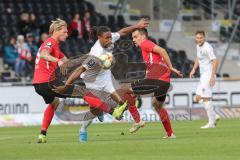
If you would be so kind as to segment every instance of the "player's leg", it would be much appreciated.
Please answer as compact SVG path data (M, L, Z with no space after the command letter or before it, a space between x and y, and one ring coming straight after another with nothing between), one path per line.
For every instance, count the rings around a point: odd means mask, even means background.
M209 128L214 128L215 126L215 114L213 109L212 102L211 98L205 98L207 97L203 98L202 97L204 107L208 117L208 123L200 128L204 129Z
M130 113L134 120L134 124L132 126L129 130L130 134L131 133L137 132L140 128L145 126L145 122L141 121L140 115L136 106L136 96L134 96L130 94L126 94L128 93L124 94L124 95L123 99L128 101L128 109Z
M107 104L105 101L106 101L105 94L104 92L96 91L91 91L95 94L92 94L90 91L87 95L83 96L84 100L91 106L93 107L101 110L112 115L113 115L114 118L119 119L121 117L127 106L127 104L121 105L123 106L117 107L115 109L115 106ZM105 98L102 98L103 97Z
M165 138L176 138L176 137L173 132L171 125L171 122L167 111L163 106L166 96L160 96L158 97L153 97L152 102L153 105L156 111L159 116L162 123L167 134L166 137L162 137Z
M93 94L94 93L89 92L83 96L84 100L91 106L92 106L97 109L99 109L107 113L109 113L113 112L113 109L109 106L103 101L98 97Z
M121 88L118 82L114 77L113 75L112 75L107 78L109 79L106 79L106 84L103 89L103 91L110 94L111 99L112 99L119 105L116 111L115 110L112 114L113 117L118 117L117 119L121 118L125 110L127 109L128 105L128 101L123 99L122 96L122 95L126 94L121 90Z
M83 143L86 143L88 139L87 129L90 125L92 122L92 120L87 120L89 121L85 121L81 122L82 124L81 128L79 132L79 141Z
M125 84L121 86L121 90L122 88L125 92L130 93L137 95L141 95L153 93L157 93L159 95L166 95L167 91L168 92L170 85L170 83L168 82L163 81L155 79L140 79L142 80L133 81L135 82ZM138 131L134 129L139 129L139 126L144 126L144 122L140 122L142 123L135 123L129 131L132 132ZM132 112L130 111L136 109L136 107L131 107L131 109L129 109L130 113Z
M49 87L48 83L41 83L43 84L34 85L35 89L38 94L42 96L46 104L48 104L47 108L45 109L43 118L42 125L40 133L38 140L38 143L46 143L46 137L48 128L50 125L56 109L57 108L59 104L59 100L56 96L56 93L52 92L51 88Z
M140 118L140 115L135 104L136 100L136 98L130 94L125 92L124 90L120 89L116 91L114 91L111 95L111 97L120 103L120 104L124 102L126 105L126 102L128 102L127 107L128 105L128 109L133 118L135 122L132 127L131 127L129 131L132 133L137 132L139 128L144 127L145 123L146 122L142 122ZM117 98L117 99L114 98L118 97Z
M196 96L196 101L203 104L203 105L208 117L208 122L206 125L199 127L203 129L211 128L215 128L216 124L219 119L219 116L215 113L212 101L212 88L209 84L208 78L206 76L206 79L201 78L200 82L197 89Z
M115 91L111 93L111 98L115 101L120 105L123 105L125 102L121 97L117 91Z
M47 131L50 125L54 115L56 109L59 104L59 99L55 97L55 99L54 97L52 103L49 104L45 110L44 113L41 129L40 134L38 139L38 143L46 143L46 141Z
M56 109L59 104L59 99L56 97L54 97L52 102L48 105L44 112L43 122L42 124L42 128L41 128L43 132L47 131L48 128L51 122L54 115L54 113Z
M110 95L108 94L103 95L105 94L100 95L101 99L92 94L89 93L88 95L84 96L87 103L88 102L92 107L92 105L96 105L97 106L93 106L91 110L92 113L99 116L102 115L102 111L101 105L104 105L109 108L113 108L114 105L117 103L115 101L114 103L112 99L110 103L109 100L110 99L112 98L108 96ZM128 101L129 110L134 119L136 123L139 123L140 121L140 115L138 111L136 105L135 107L136 97L134 96L129 94L123 93L118 95L123 98L124 101ZM108 111L102 110L104 111L111 114L112 113ZM91 101L90 103L89 99L93 100ZM104 99L107 102L103 102ZM99 113L93 113L97 111ZM100 117L99 119L101 121L102 121ZM99 104L97 103L95 102L99 102ZM113 106L112 107L108 107L111 106ZM94 102L93 104L92 101ZM119 92L120 94L120 91Z
M87 142L88 138L88 134L87 130L90 125L92 124L92 121L93 119L90 120L81 122L83 123L80 124L82 124L80 129L79 132L79 141L85 143ZM93 112L91 113L97 116L100 122L103 122L104 119L103 112L102 110L92 107L90 107L90 111Z
M211 128L215 128L217 124L217 123L220 119L220 118L216 113L214 110L213 101L212 103L212 98L202 98L203 100L204 107L206 111L208 118L208 123L200 128L204 129Z

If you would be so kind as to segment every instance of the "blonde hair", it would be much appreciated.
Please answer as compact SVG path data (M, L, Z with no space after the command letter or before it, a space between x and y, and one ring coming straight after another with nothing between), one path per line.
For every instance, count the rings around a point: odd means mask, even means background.
M67 28L67 23L63 20L59 18L55 19L57 20L53 20L50 26L49 30L49 34L52 35L54 31L60 30L62 28L60 27L66 26Z

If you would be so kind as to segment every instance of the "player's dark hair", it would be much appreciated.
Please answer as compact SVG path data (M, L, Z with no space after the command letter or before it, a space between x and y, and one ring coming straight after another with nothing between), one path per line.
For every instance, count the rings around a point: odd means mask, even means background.
M205 31L201 30L197 30L195 33L195 35L200 34L204 36L205 38Z
M101 36L102 34L106 32L110 32L111 31L109 27L105 26L98 26L100 27L95 26L91 28L89 34L89 40L94 41L97 36Z
M146 28L136 28L138 29L134 29L133 32L137 31L141 34L146 35L144 36L148 37L148 32Z

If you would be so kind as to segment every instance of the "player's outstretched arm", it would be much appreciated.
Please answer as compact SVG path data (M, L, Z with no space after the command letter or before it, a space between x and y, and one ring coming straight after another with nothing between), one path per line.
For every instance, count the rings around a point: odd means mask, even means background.
M144 18L143 18L134 25L127 27L123 28L117 32L121 35L119 36L124 36L128 34L134 30L135 29L140 28L144 28L148 27L149 23L148 19Z
M160 55L164 60L169 68L170 68L171 72L175 73L176 74L180 77L184 76L182 74L182 73L172 66L171 60L170 59L165 49L161 47L156 45L155 47L154 45L153 52L160 54Z
M67 89L72 85L74 81L78 79L82 73L86 71L86 69L82 66L79 67L73 71L73 72L68 78L65 84L65 85L57 87L54 88L53 91L58 93L62 93L66 92Z
M86 68L82 66L79 67L73 71L73 72L69 77L66 82L65 85L69 85L73 84L73 82L79 78L82 73L86 71Z
M40 52L40 58L46 60L47 61L59 63L61 60L55 57L51 56L48 50L44 49Z
M199 62L198 58L196 58L194 64L194 65L189 75L189 78L194 78L194 75L199 65Z

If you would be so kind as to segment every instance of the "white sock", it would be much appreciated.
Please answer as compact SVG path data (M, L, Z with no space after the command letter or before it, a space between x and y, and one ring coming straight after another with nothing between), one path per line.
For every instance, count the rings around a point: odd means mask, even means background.
M207 101L203 103L204 105L204 107L207 113L209 121L210 126L211 125L215 124L216 116L216 112L215 114L214 108L212 104L212 103L211 99L210 101Z
M83 121L82 124L80 131L81 132L87 132L87 128L89 127L92 122L92 120L87 120L89 121Z

